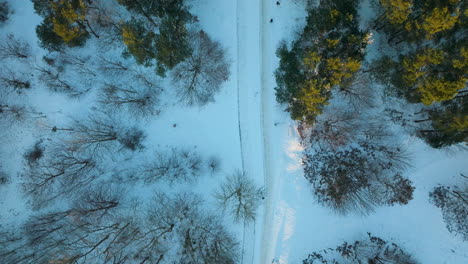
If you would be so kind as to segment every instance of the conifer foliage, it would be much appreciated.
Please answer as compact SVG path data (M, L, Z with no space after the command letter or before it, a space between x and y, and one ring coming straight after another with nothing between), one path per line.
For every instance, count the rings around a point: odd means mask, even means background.
M38 26L36 31L43 47L54 50L55 49L59 49L64 44L71 47L83 45L88 38L92 35L98 39L100 37L94 30L90 23L92 1L86 0L55 0L49 1L33 0L35 10L38 14L44 17L44 21Z
M368 38L368 34L358 28L358 18L357 9L358 1L352 0L344 1L321 1L319 6L308 10L307 24L298 39L293 42L290 49L285 44L281 45L277 51L277 55L280 59L280 65L276 72L277 87L276 92L277 102L288 105L286 109L290 112L292 119L312 124L317 116L322 113L323 107L327 105L333 88L347 85L357 71L361 68L361 64Z
M383 33L386 37L388 48L395 48L396 56L384 56L374 61L370 71L374 74L375 79L386 85L388 94L404 98L410 103L421 104L421 110L417 113L423 113L424 117L414 120L417 127L416 135L422 138L433 147L440 148L463 142L468 142L468 131L466 125L468 118L466 110L468 101L464 98L467 96L468 66L467 28L468 22L467 2L461 0L439 1L432 1L414 0L410 1L390 0L379 0L381 14L374 22L373 29Z

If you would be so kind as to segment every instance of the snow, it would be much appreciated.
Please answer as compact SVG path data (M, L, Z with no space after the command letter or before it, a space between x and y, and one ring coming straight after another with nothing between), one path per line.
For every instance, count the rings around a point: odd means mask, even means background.
M260 263L272 263L273 259L281 263L301 263L308 253L331 247L335 247L345 241L351 242L363 238L367 232L395 242L412 254L422 263L466 263L468 259L468 244L455 235L448 232L442 219L440 210L428 202L428 193L438 184L454 184L458 174L468 172L468 163L467 152L455 148L451 150L435 150L426 145L418 139L409 137L404 143L415 157L412 166L406 174L414 183L416 187L414 198L408 205L380 208L374 213L368 216L352 215L346 216L336 215L329 210L317 205L307 182L303 177L300 167L301 148L295 125L275 103L272 89L275 85L272 73L277 66L279 60L273 55L279 42L284 39L289 43L303 24L305 14L302 6L296 5L290 1L282 1L278 8L273 1L264 1L263 14L263 33L264 37L262 55L268 59L263 59L263 84L267 94L269 107L262 113L279 123L276 127L270 122L264 122L267 133L266 147L268 158L272 161L267 186L268 193L265 208L265 216L262 243L262 255ZM274 23L267 23L270 17L274 19ZM364 12L371 12L366 4Z
M241 168L259 184L265 187L265 200L254 223L231 224L231 228L241 241L242 251L240 264L270 264L274 258L281 263L301 263L308 253L363 238L367 232L396 242L415 256L422 263L449 264L466 263L468 258L468 244L447 231L439 209L428 203L428 192L438 184L452 184L459 173L468 174L467 153L461 150L435 151L416 138L408 138L405 142L416 159L407 173L416 187L414 198L408 205L379 208L370 216L353 215L345 216L337 215L316 203L306 180L302 175L301 160L302 147L299 142L296 125L276 102L274 92L275 83L274 72L279 62L274 52L283 39L290 42L303 25L306 13L303 6L291 0L282 0L279 6L272 0L192 0L192 10L199 18L201 26L208 34L223 44L232 63L230 79L215 98L216 102L200 108L183 107L174 102L168 103L161 115L150 120L137 121L147 134L145 155L153 151L175 147L195 148L204 156L216 155L222 159L222 172L214 177L205 176L196 184L184 184L180 189L193 190L202 194L209 206L213 206L211 195L223 176ZM1 195L0 223L6 224L24 219L29 213L18 190L23 152L33 145L37 137L45 135L38 124L31 123L29 127L2 132L1 155L7 158L1 168L8 171L14 179L12 186ZM52 93L39 86L27 96L27 101L47 115L46 124L66 123L71 117L83 114L88 107L83 108L80 102ZM34 27L42 20L33 11L31 2L27 0L11 0L15 13L2 31L14 33L31 44L37 61L45 53L38 47Z

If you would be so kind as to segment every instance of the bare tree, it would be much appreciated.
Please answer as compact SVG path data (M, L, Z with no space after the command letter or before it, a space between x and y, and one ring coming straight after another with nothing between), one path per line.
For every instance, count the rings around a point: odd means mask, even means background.
M73 85L64 75L64 73L55 68L51 67L36 66L34 67L39 73L39 80L43 82L52 91L65 93L70 96L74 97L78 97L88 92L92 88L88 87L84 87L81 85Z
M449 231L461 235L462 239L466 241L468 240L468 221L467 223L468 215L468 177L461 174L466 183L452 186L438 186L429 194L431 202L437 207L441 209L444 220Z
M29 78L26 74L22 73L14 72L8 69L7 69L1 73L0 77L0 81L7 87L8 87L17 92L20 93L24 90L31 88L31 84Z
M211 40L209 36L203 31L191 33L191 42L193 51L191 56L177 66L172 73L172 80L176 86L178 95L181 101L191 105L204 105L214 100L214 96L221 89L221 85L229 79L229 68L230 64L225 56L225 52L219 42Z
M343 97L356 111L363 108L367 108L375 106L375 98L379 95L376 95L370 80L368 74L362 72L358 72L344 84L340 85L339 90L339 95Z
M204 212L200 209L201 201L199 197L189 193L178 194L173 197L158 193L151 204L148 213L148 217L149 221L146 226L151 226L155 223L163 221L163 226L170 227L170 237L168 241L176 241L180 244L176 251L171 254L168 251L164 257L165 260L172 261L183 264L196 263L216 264L219 263L234 264L238 255L238 244L234 238L227 232L220 219L214 215Z
M73 52L69 50L63 50L52 54L55 56L49 58L49 60L52 60L56 67L60 67L64 68L66 67L70 68L69 70L76 74L78 73L81 78L86 77L96 77L97 75L92 65L91 65L93 61L92 57L73 54Z
M113 217L115 209L122 204L125 196L125 191L122 187L105 182L100 182L90 186L75 196L72 206L74 214L78 216L95 219L95 221L102 221L106 217Z
M142 169L138 174L129 176L129 180L142 180L148 183L152 183L160 180L167 181L170 183L185 181L192 181L200 176L202 172L202 159L200 155L193 151L177 149L175 148L168 152L156 152L149 162L145 162L140 166Z
M23 187L27 198L34 209L39 209L62 197L71 195L86 188L99 175L96 162L90 155L87 155L70 148L65 145L60 144L49 148L45 157L39 160L24 172L24 179Z
M68 130L70 132L71 136L67 143L74 149L78 151L85 151L90 153L93 155L99 155L104 151L114 150L118 139L118 129L115 125L114 121L107 115L101 115L90 115L87 119L81 120L74 120L71 126Z
M138 231L137 227L132 224L131 219L123 217L119 212L122 194L119 190L109 186L102 187L98 185L89 189L77 198L72 207L66 210L55 210L34 215L26 222L20 231L17 238L11 237L7 240L2 241L3 245L0 249L0 258L8 263L107 263L111 260L119 259L124 252L126 247L133 242L132 237L125 237L124 235Z
M410 254L406 252L395 243L388 242L378 237L372 235L368 232L368 238L364 240L356 241L352 243L345 242L334 249L330 248L309 254L307 258L303 260L302 264L316 264L339 263L347 264L356 263L370 263L403 264L415 264L419 263Z
M305 177L311 182L315 195L319 203L330 207L339 213L345 214L356 210L365 214L373 211L376 206L400 204L407 204L412 198L414 187L411 186L411 181L401 176L402 172L408 165L405 153L398 147L378 145L374 145L367 143L363 143L358 147L350 147L338 150L316 149L311 153L306 154L303 159Z
M358 138L363 126L358 112L333 106L334 107L327 107L325 112L321 115L317 117L317 121L315 125L310 128L310 139L311 144L314 144L329 148L334 149L347 145L354 141Z
M78 263L179 263L234 264L237 256L238 245L233 236L226 231L219 218L200 209L201 198L191 194L179 194L171 196L160 193L156 194L147 207L128 212L121 192L103 184L104 187L94 187L76 198L69 209L46 212L32 216L20 230L12 235L5 232L0 239L0 258L7 263ZM143 203L139 201L134 205Z
M237 171L237 172L227 177L215 193L214 196L218 203L219 207L229 212L233 217L236 222L243 220L249 222L255 220L256 215L256 211L261 201L263 189L259 187L257 187L253 180L247 177L244 172Z
M106 84L101 91L99 102L112 111L119 111L125 109L134 116L139 117L145 117L149 115L153 115L159 113L156 107L158 100L156 91L151 89L146 86L136 88L132 86L127 86L123 87L118 85Z
M12 34L8 34L5 40L0 43L0 60L9 59L7 58L18 59L28 59L31 55L31 50L29 44L23 41L18 39Z
M126 74L132 70L130 65L129 65L125 62L127 61L117 60L113 58L107 58L104 56L100 56L99 59L99 69L105 73L115 75L122 76L122 74Z
M207 164L209 169L212 175L213 174L218 173L221 169L221 161L219 157L215 156L211 156L207 161Z
M31 118L37 119L38 118L44 118L45 116L43 113L35 111L35 110L25 106L20 105L16 105L0 104L0 119L5 119L10 121L11 122L21 121L25 121Z
M368 114L354 108L350 108L346 105L342 106L331 105L326 107L324 113L318 116L314 125L309 130L309 142L311 146L318 146L321 148L327 148L336 150L343 147L361 142L386 142L392 139L393 135L388 125L388 121L380 115Z
M83 120L74 120L70 128L65 129L71 135L66 141L67 145L75 151L80 151L88 153L94 156L100 156L106 152L113 151L117 148L123 149L138 150L143 148L142 142L145 137L144 132L135 127L121 127L113 117L100 113L96 113Z

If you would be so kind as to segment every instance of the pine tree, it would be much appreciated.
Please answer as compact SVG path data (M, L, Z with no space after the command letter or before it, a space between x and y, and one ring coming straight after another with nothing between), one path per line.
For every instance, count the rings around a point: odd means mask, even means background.
M443 102L454 98L461 90L465 88L465 84L467 80L466 73L463 73L464 63L462 60L451 60L450 58L452 55L444 50L431 48L424 48L414 53L400 58L403 74L402 76L405 86L401 88L406 89L406 93L409 98L416 96L418 101L426 105L430 105L436 102ZM456 65L458 69L454 67ZM395 74L401 74L397 72Z
M157 50L156 57L158 64L158 73L163 74L167 69L171 69L184 60L191 54L191 50L188 38L188 32L183 20L171 17L163 19L158 34L155 41L155 45Z
M410 15L413 4L411 0L380 0L380 5L384 8L385 12L385 15L391 24L401 24L405 22L408 18L409 14Z
M292 119L304 121L309 124L314 123L315 119L321 112L323 107L328 104L331 92L333 88L347 85L360 68L369 36L366 32L360 31L358 26L357 1L352 0L344 1L322 1L318 8L310 9L307 19L307 24L298 39L293 43L290 51L284 44L277 50L277 54L280 58L280 65L275 74L278 85L276 92L277 102L288 104L286 110L290 112Z
M407 1L403 0L380 0L379 2L383 12L375 21L375 29L384 31L387 35L388 41L392 43L407 42L422 42L426 40L432 40L451 32L451 30L456 28L456 25L462 21L462 17L467 15L464 14L465 2L462 0L438 1L412 0Z
M457 22L458 22L460 14L460 10L456 9L452 14L447 7L442 8L436 7L428 13L422 16L422 22L416 24L416 28L424 31L427 39L431 39L433 35L439 32L443 31L448 30L454 27Z
M323 107L328 104L329 94L326 88L316 79L306 80L300 91L297 99L304 108L298 113L292 113L293 119L300 120L315 120L315 117L322 113Z
M463 89L465 87L466 79L463 79L455 81L450 81L445 79L441 79L432 77L428 77L421 83L423 84L418 85L418 91L421 96L421 102L426 105L430 105L436 102L440 102L445 101L452 99L457 95L459 90Z
M402 58L402 64L404 71L404 78L409 85L413 85L417 82L419 78L423 77L430 72L429 71L433 65L439 65L442 63L444 56L444 52L441 50L430 48L425 48L418 52L414 55Z
M428 144L435 148L439 148L463 142L468 144L468 98L463 96L443 103L440 106L429 111L429 117L427 121L430 121L430 128L423 122L419 131L419 136L423 138Z
M58 50L63 43L71 47L83 45L88 38L92 35L97 38L99 38L98 34L93 29L89 20L92 2L84 0L68 0L46 1L33 0L35 9L38 14L44 17L43 22L38 26L36 30L41 41L43 47L53 50Z
M151 66L153 61L156 56L156 50L155 43L156 35L154 32L147 30L141 21L136 20L132 20L124 23L121 28L122 39L127 48L127 50L125 54L129 55L130 54L134 57L137 63L142 64L146 66Z
M87 7L82 0L78 0L76 5L73 7L71 2L66 0L62 0L52 4L52 6L56 15L52 20L54 28L54 32L60 37L67 43L71 42L77 39L81 38L88 33L83 26L85 20L85 16L87 9Z

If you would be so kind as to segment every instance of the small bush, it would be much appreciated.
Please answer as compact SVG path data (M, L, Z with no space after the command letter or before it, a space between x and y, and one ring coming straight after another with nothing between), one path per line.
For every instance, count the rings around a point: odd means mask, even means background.
M216 156L211 156L207 161L208 168L211 173L213 174L218 173L221 169L221 160Z
M44 154L44 150L43 146L41 146L42 141L37 141L39 142L36 142L32 149L31 149L25 153L24 157L28 163L29 164L33 164L37 162L38 160L42 158Z
M4 23L8 20L8 17L11 12L10 13L10 8L8 2L0 2L0 25Z
M132 128L124 132L122 136L118 138L119 143L121 143L123 147L129 149L133 151L141 149L144 147L141 142L143 141L146 136L145 136L144 132L140 130L137 128Z
M5 172L1 171L0 172L0 186L3 185L5 185L9 183L10 182L10 178Z

